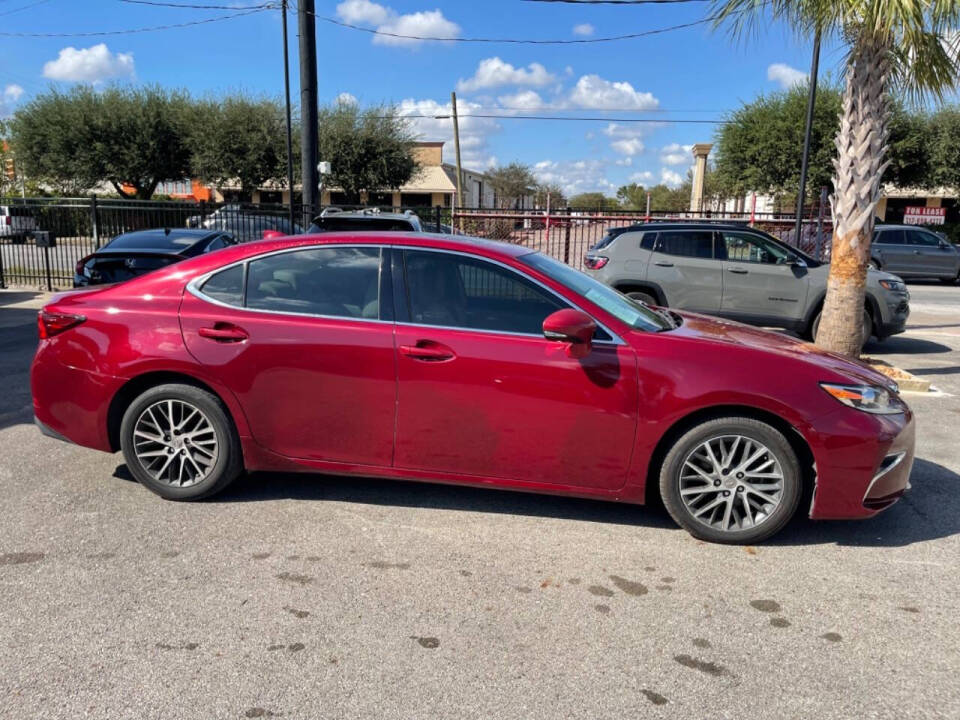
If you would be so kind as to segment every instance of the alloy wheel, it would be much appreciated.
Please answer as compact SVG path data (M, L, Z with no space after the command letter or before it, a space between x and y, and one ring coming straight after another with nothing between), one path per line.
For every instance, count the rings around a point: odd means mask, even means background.
M688 454L681 467L679 479L680 496L685 507L693 519L708 527L726 532L755 528L767 520L781 503L784 492L784 474L779 460L769 448L755 439L740 435L723 435L711 438L701 443Z
M134 452L143 469L155 480L174 487L189 487L197 484L207 477L216 464L218 456L218 445L216 432L208 417L197 407L180 399L164 399L149 405L141 414L135 424L133 434Z

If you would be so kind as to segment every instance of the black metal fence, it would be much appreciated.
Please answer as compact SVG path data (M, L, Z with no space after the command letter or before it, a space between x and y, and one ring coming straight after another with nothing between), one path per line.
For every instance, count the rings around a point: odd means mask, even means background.
M18 226L0 227L0 286L15 285L51 290L71 287L76 264L117 235L138 229L196 227L230 231L242 242L260 239L270 229L286 234L302 232L322 209L294 206L294 227L290 226L290 207L286 205L125 200L92 198L0 198L0 207L15 207ZM424 207L380 207L380 212L414 212L425 231L469 235L514 243L549 254L577 268L582 268L584 254L611 228L656 221L716 221L740 223L760 228L820 259L829 256L830 223L813 216L803 221L801 237L796 239L793 216L742 212L653 212L614 210L557 209L549 211L470 208ZM56 240L50 248L37 243L34 231L48 231Z

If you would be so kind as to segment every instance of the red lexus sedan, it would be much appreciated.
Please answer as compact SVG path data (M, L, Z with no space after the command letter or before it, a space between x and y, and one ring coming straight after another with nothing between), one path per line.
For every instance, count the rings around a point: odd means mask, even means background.
M914 421L895 384L867 367L792 339L735 323L643 306L548 256L514 245L422 234L339 233L268 240L218 250L116 285L59 294L39 315L40 340L31 375L36 421L44 433L98 450L122 453L131 472L147 488L168 499L206 498L222 490L244 470L309 471L484 486L642 503L658 492L673 519L697 537L717 542L752 543L778 532L795 512L805 489L812 495L811 518L864 518L892 505L907 488L914 451Z

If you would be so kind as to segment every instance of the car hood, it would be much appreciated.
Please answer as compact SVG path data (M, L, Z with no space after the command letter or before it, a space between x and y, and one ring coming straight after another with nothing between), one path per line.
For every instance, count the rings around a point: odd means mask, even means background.
M678 312L683 321L680 327L668 332L675 335L703 342L731 344L778 356L787 356L828 370L854 383L877 385L893 390L896 385L892 380L875 370L865 363L823 350L810 343L776 332L761 329L735 322L692 313Z

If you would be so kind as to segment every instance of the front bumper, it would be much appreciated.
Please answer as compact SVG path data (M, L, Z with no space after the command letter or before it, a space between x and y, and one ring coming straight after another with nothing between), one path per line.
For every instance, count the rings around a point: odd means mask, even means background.
M909 294L905 293L886 297L886 310L877 321L876 333L878 338L882 339L905 331L907 321L910 315Z
M844 408L819 421L815 427L818 443L812 443L817 469L816 485L810 517L816 519L849 519L870 517L893 505L909 487L909 479L914 459L915 439L915 423L911 410L897 415L873 415L852 409Z

